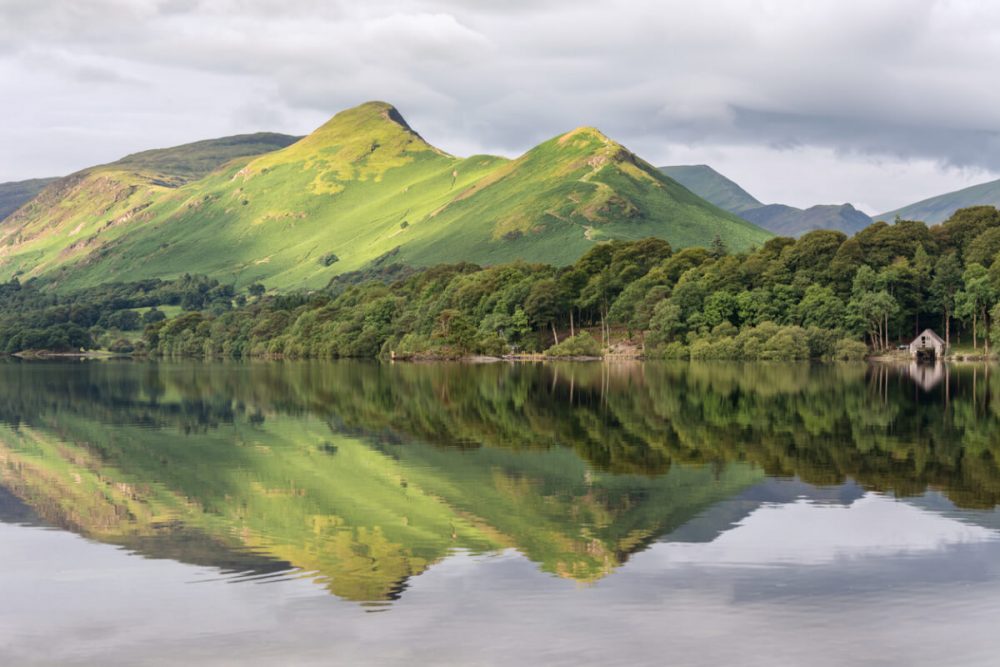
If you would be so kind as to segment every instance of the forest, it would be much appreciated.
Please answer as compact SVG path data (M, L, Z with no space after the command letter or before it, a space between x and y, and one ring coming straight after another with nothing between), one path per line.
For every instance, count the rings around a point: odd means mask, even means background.
M954 348L987 356L1000 339L992 324L1000 315L1000 210L985 206L959 210L944 223L930 227L918 221L876 222L852 237L836 231L815 231L798 238L775 238L748 252L731 252L717 239L709 248L674 249L664 240L613 241L596 245L575 263L564 267L518 262L484 267L464 262L419 269L391 263L391 254L364 271L341 274L323 290L271 293L258 283L243 292L201 276L110 285L63 294L38 281L0 285L0 350L89 348L103 341L153 356L322 358L383 356L439 358L543 352L553 356L596 356L609 347L626 345L651 357L717 359L857 358L894 349L927 327L935 328ZM174 317L164 317L156 308L167 304L181 309Z

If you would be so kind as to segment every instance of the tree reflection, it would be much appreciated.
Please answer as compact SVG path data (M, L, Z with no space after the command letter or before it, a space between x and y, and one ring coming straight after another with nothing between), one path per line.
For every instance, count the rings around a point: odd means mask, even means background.
M865 488L910 497L937 488L961 508L994 508L1000 496L998 374L985 366L943 367L783 364L399 364L341 363L160 364L0 364L0 481L49 523L144 553L244 571L275 572L291 566L314 572L336 595L355 600L385 600L400 595L406 580L457 548L476 552L515 547L549 572L587 582L606 575L647 544L767 477L796 477L813 485L839 485L851 479Z

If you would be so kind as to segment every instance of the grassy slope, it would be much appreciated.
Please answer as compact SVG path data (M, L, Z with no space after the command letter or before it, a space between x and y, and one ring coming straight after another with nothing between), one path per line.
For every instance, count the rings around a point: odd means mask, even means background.
M395 259L420 265L459 260L493 263L518 259L559 263L571 263L598 240L660 236L679 246L708 244L717 233L734 249L763 243L770 234L700 199L595 130L581 129L545 143L513 161L487 155L460 159L436 150L410 129L391 105L375 102L344 111L309 136L288 147L247 161L233 161L205 178L175 189L159 190L155 183L143 182L141 224L122 228L87 221L76 236L91 239L90 245L66 249L67 236L80 219L127 215L136 207L116 202L107 213L73 207L76 218L50 226L49 241L21 242L0 255L0 278L18 269L53 275L64 285L88 285L110 280L202 272L243 285L260 279L270 287L322 286L336 273L362 268L386 253L399 251ZM60 212L63 202L48 202L49 211ZM332 264L319 261L332 254L339 259ZM51 213L38 218L49 221L56 217Z
M259 133L198 142L166 149L158 149L130 155L117 162L90 168L52 182L33 199L7 218L0 229L0 277L7 278L16 275L37 276L65 264L83 260L98 261L103 253L113 249L116 240L138 225L151 219L151 207L179 187L202 177L230 161L245 162L248 157L286 146L295 141L296 137L267 133Z
M743 211L763 206L762 203L733 181L706 165L678 165L661 167L661 171L701 197L723 209L738 214Z
M499 168L471 188L462 192L454 203L422 223L427 233L402 250L402 257L424 265L442 259L438 239L449 238L449 250L478 262L497 263L519 259L560 264L573 262L596 242L609 239L636 239L653 236L666 239L677 246L708 245L717 233L732 247L741 249L765 242L771 235L699 198L593 128L580 128L544 143Z
M0 183L0 223L16 210L39 194L43 189L57 179L53 178L42 178L16 182Z
M991 205L1000 208L1000 180L995 180L926 199L901 208L874 216L875 220L883 220L891 223L897 216L902 219L923 221L929 224L936 224L946 221L957 209L980 205Z

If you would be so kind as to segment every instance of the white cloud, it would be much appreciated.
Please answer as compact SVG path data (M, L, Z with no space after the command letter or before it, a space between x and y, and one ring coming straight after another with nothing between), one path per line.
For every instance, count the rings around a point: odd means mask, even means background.
M695 565L700 567L729 566L822 565L840 560L917 554L940 551L953 546L993 541L1000 537L996 531L935 514L877 494L869 494L849 505L816 504L803 500L788 504L766 505L756 510L733 528L709 543L661 543L636 558L637 567L661 568L666 566Z

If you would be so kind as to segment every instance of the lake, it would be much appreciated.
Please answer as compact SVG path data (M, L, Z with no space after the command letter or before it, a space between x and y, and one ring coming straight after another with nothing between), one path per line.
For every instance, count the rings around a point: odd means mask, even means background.
M1000 462L1000 370L984 366L918 366L653 363L501 364L253 363L7 362L0 363L0 659L2 665L831 665L996 665L1000 659Z

